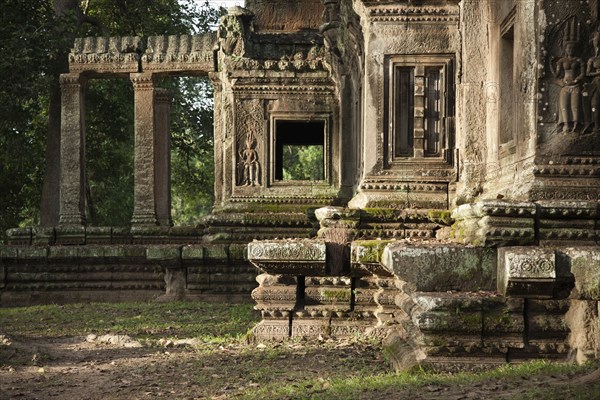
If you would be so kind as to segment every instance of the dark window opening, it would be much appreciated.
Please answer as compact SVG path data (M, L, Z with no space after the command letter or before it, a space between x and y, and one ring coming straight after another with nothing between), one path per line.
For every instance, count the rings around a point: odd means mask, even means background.
M325 121L290 121L276 120L275 125L275 179L285 181L295 180L316 181L325 181Z
M413 157L413 139L414 117L414 68L397 68L396 72L397 104L395 108L396 113L395 146L395 157Z

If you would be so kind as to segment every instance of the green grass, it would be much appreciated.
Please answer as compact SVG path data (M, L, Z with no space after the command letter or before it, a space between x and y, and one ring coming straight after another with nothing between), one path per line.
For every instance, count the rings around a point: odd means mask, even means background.
M268 398L338 400L351 399L390 398L401 398L388 396L401 393L417 393L425 387L448 387L469 386L492 381L510 382L517 383L525 377L545 376L586 373L594 369L592 364L582 366L541 361L527 363L507 365L493 370L479 373L468 373L448 374L432 373L420 370L402 373L382 373L369 376L360 374L356 376L328 379L321 377L284 385L280 383L267 385L257 389L247 391L238 398L247 400ZM526 388L522 391L506 398L539 400L540 399L567 399L597 400L600 392L600 382L587 386L561 386L560 392L553 387Z
M251 305L247 304L219 304L177 302L173 303L105 303L37 306L12 308L0 308L0 333L8 335L44 337L80 336L90 334L125 334L139 339L160 338L198 338L208 342L238 341L244 338L249 329L259 320Z

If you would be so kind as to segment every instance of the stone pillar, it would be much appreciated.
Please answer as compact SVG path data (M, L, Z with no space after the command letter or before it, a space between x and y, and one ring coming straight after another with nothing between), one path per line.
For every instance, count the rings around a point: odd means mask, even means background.
M171 211L171 182L170 167L171 163L170 152L171 137L170 136L170 99L169 92L164 89L155 89L155 149L154 153L155 161L155 188L156 216L159 224L165 226L172 226Z
M413 140L414 148L414 158L420 158L424 157L425 139L425 92L426 88L425 77L425 69L423 65L417 65L415 69L414 98L414 136Z
M132 219L132 225L157 225L155 194L155 116L154 87L152 74L146 73L132 73L131 78L134 88L135 137L134 162L134 207Z
M85 117L85 110L84 95L85 79L79 74L62 74L60 78L61 92L61 130L60 189L60 204L59 225L85 225Z

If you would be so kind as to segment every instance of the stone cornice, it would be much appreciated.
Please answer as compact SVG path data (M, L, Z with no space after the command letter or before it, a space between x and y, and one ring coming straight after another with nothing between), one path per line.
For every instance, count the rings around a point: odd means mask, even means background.
M428 23L459 23L459 9L457 0L435 1L420 1L416 2L402 1L374 0L363 0L363 4L367 7L369 17L372 22L386 22L407 23L411 22Z

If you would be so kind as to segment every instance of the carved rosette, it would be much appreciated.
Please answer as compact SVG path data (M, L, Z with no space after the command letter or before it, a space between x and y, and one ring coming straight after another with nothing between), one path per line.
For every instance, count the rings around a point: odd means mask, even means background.
M536 248L504 248L499 250L498 283L498 291L508 297L543 298L551 298L555 287L556 277L556 255L554 250Z

